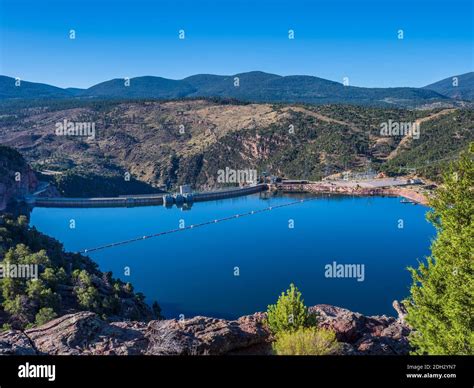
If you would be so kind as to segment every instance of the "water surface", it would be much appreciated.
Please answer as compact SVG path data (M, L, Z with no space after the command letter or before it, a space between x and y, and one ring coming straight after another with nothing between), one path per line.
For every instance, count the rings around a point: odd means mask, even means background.
M225 222L150 239L91 253L90 257L98 263L102 271L112 271L115 276L132 283L137 291L143 292L149 301L158 300L166 317L202 315L230 318L265 310L292 281L302 290L306 305L325 303L344 307L366 314L395 314L391 306L393 299L402 299L408 295L411 280L406 266L417 266L417 260L429 254L430 241L434 234L434 229L425 219L426 207L402 204L398 198L376 197L323 197L311 201ZM66 250L77 251L113 242L246 212L295 201L303 196L278 196L265 199L258 195L195 204L190 211L158 207L110 208L34 208L31 217L31 224L41 231L56 238L64 244ZM339 264L365 264L365 280L360 282L353 278L325 278L325 265L335 262ZM124 267L130 267L130 276L124 276ZM75 220L75 229L69 228L71 218Z

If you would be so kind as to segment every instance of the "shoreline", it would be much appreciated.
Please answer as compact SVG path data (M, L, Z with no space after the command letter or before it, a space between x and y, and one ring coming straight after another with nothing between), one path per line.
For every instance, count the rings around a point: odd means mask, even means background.
M264 191L290 193L332 194L354 196L381 196L402 197L415 204L428 205L428 200L427 196L411 188L405 187L384 186L376 187L362 187L356 182L343 183L339 182L334 183L330 182L312 182L302 183L298 182L269 184L258 184L254 186L248 186L225 190L217 190L206 192L199 192L191 193L189 199L179 194L149 195L132 195L116 197L78 198L54 197L43 197L29 198L25 201L32 207L81 207L85 208L94 207L125 207L148 206L168 206L168 202L179 204L179 197L185 202L202 202L244 196Z
M402 197L417 204L428 206L428 198L424 195L412 189L406 188L383 187L375 188L350 187L346 186L339 186L323 183L306 183L304 184L281 184L276 186L276 189L283 192L304 192L318 194L330 194L356 196L381 196Z

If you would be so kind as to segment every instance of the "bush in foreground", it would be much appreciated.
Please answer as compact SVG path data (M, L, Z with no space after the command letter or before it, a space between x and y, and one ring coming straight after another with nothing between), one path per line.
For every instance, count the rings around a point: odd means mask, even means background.
M267 320L266 322L271 332L275 335L282 332L291 332L303 327L307 327L316 324L315 316L309 313L308 309L304 304L301 293L294 284L290 284L290 288L286 292L281 294L276 304L268 306L267 316Z
M340 351L340 346L338 343L334 332L326 329L320 329L313 327L308 328L301 328L292 332L283 332L278 334L277 339L272 345L273 351L278 355L331 355L336 354Z

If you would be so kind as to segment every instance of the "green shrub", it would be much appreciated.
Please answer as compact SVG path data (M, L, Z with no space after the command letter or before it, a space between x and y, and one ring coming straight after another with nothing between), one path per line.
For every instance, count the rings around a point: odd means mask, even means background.
M266 323L273 334L277 334L281 332L294 331L302 327L307 327L316 324L316 317L308 312L307 308L304 304L301 293L295 286L294 284L290 284L290 288L286 292L281 294L276 304L268 306L267 317Z
M46 268L42 274L41 275L41 279L45 281L50 287L57 287L59 283L60 284L64 284L67 280L67 275L63 267L56 270L52 268Z
M12 329L12 328L11 324L8 323L4 323L2 326L1 331L8 331Z
M94 285L92 281L91 275L85 270L76 270L73 272L74 286L74 292L76 295L79 306L83 309L95 312L99 312L101 305L99 298L99 293L97 289Z
M301 328L292 332L282 332L277 335L277 340L271 345L276 355L327 355L336 354L340 351L340 346L338 343L334 332L326 329L320 329L313 327L308 328Z
M44 281L40 279L30 280L26 282L26 293L30 299L30 300L38 302L41 307L47 307L58 308L60 304L60 296L47 287Z
M92 310L90 311L98 312L100 308L99 297L99 293L97 289L93 286L86 287L79 287L75 289L77 300L81 308L85 310Z
M52 308L41 308L35 317L35 324L39 326L44 324L54 319L57 315Z
M16 295L11 299L5 300L3 304L3 309L8 313L14 316L26 315L26 310L25 301L27 298L20 295Z

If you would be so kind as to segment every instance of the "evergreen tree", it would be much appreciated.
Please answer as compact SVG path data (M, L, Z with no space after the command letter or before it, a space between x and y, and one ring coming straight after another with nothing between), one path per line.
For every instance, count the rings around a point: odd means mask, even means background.
M286 292L281 294L276 304L268 306L267 315L267 324L273 334L277 334L283 332L289 332L294 331L302 327L306 327L314 325L316 323L316 319L314 315L309 313L308 308L306 307L302 298L302 294L294 284L290 284L290 288Z
M39 326L44 324L48 322L57 317L57 315L52 308L48 308L46 307L40 309L35 318L35 324Z
M431 247L432 254L425 263L420 263L419 269L410 268L413 280L411 295L407 301L407 320L414 330L410 337L410 342L414 349L414 354L445 355L462 355L473 354L474 344L474 313L473 309L474 293L474 276L472 250L474 229L472 224L474 201L473 183L474 169L472 153L465 152L458 162L452 164L444 176L444 184L438 188L434 196L429 203L432 210L428 215L428 220L433 223L437 231L437 236Z

